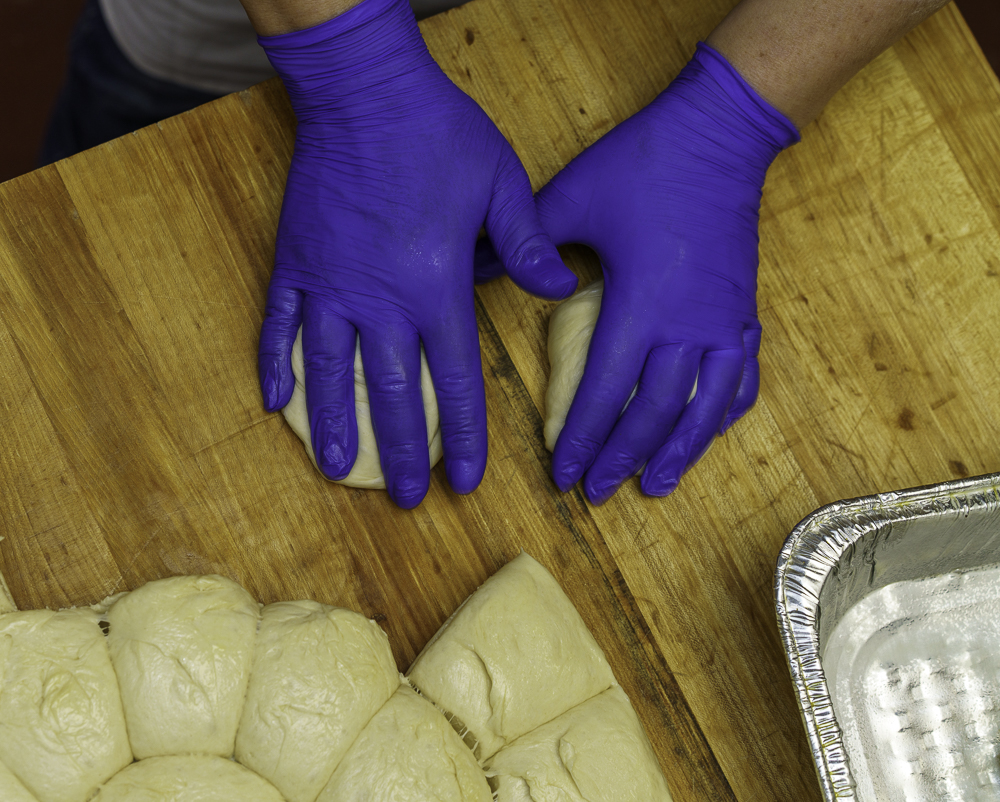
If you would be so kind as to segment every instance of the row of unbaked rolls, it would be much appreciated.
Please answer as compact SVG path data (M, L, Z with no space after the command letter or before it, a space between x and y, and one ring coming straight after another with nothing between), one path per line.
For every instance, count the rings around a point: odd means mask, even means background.
M238 584L218 576L177 577L152 582L92 608L11 612L0 616L0 798L6 802L354 802L525 802L556 799L577 802L665 802L671 797L648 739L598 645L553 577L524 553L494 575L456 611L417 658L406 679L398 673L385 633L373 622L352 611L309 601L279 602L262 607Z

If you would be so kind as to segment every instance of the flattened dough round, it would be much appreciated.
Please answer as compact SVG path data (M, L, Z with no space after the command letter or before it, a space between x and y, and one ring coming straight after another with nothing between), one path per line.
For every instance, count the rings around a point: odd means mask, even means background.
M359 342L356 346L354 367L355 389L355 406L358 435L358 448L356 460L348 476L336 482L347 486L370 489L384 489L385 485L376 441L371 420L367 387L365 381ZM307 409L304 362L300 328L293 346L292 357L292 368L295 379L295 386L289 403L283 408L282 413L290 426L303 442L310 459L316 464ZM421 389L427 430L429 459L431 468L442 458L443 450L436 396L424 353L421 347Z
M360 800L367 802L492 802L492 794L485 776L472 754L446 719L433 705L404 684L400 686L362 731L341 762L316 802L342 802Z
M545 446L550 451L554 451L557 439L564 426L568 412L573 401L583 375L590 344L601 306L604 284L602 279L590 284L556 307L550 318L548 338L548 352L550 375L546 393L544 430ZM697 380L691 390L688 401L694 398L697 386Z
M153 757L135 762L113 777L94 798L92 802L285 802L276 788L258 775L235 762L218 756L194 755Z
M273 783L289 802L313 802L361 730L401 683L386 633L374 622L356 612L309 601L276 602L263 608L246 701L236 741L235 759Z
M408 675L413 685L467 728L466 741L480 760L485 760L507 743L613 685L614 675L603 653L570 600L550 573L524 552L490 577L449 619L416 658Z
M487 765L487 775L493 778L497 791L496 802L523 802L527 800L560 800L566 802L671 802L671 797L656 756L626 695L620 686L616 685L518 739L498 752Z

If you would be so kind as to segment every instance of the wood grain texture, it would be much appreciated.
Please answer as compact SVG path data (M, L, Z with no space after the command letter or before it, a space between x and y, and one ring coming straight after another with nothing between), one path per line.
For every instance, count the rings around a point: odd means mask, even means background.
M295 123L279 83L263 84L0 186L0 367L5 383L0 420L0 567L20 608L85 604L164 575L217 572L241 582L261 601L309 597L358 609L383 624L403 670L441 623L478 584L524 548L554 572L594 633L646 726L677 800L809 800L820 798L778 637L771 588L775 559L786 534L809 511L835 499L999 470L1000 372L992 335L1000 307L1000 88L955 9L949 6L851 81L768 174L761 224L760 316L764 327L761 399L664 500L644 498L632 482L599 509L553 485L541 432L546 370L545 327L552 305L520 293L505 279L478 289L477 300L490 426L490 461L482 487L466 498L452 495L438 466L426 501L414 511L398 511L383 492L353 490L324 482L280 417L261 411L254 352ZM431 51L451 77L482 104L515 146L537 188L584 147L656 96L730 7L730 0L477 0L421 24ZM582 248L563 252L584 280L599 275L599 264Z

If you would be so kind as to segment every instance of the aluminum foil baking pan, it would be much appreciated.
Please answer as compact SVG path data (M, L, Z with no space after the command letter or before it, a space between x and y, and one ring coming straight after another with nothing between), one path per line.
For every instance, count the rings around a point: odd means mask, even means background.
M840 502L819 509L796 526L784 544L777 563L775 587L778 622L819 780L826 800L847 798L883 802L927 800L1000 801L1000 473Z

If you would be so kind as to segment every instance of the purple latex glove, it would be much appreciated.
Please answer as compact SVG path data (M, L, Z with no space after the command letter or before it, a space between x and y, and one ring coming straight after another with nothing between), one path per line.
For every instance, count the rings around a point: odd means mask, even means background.
M539 192L537 203L544 225L556 244L574 242L591 246L601 258L605 279L604 296L582 380L553 454L553 475L558 486L565 491L583 477L587 497L599 504L645 465L640 487L649 495L664 496L673 491L683 473L702 455L714 439L752 406L758 394L761 329L756 312L759 208L766 170L780 151L800 139L795 126L759 96L717 51L701 43L693 59L659 97L577 156ZM487 260L477 257L477 279L488 279L492 273ZM697 375L698 390L690 404L685 403Z
M332 479L347 475L358 450L352 377L355 343L359 336L380 458L389 494L402 508L418 505L429 487L429 461L420 386L420 344L424 347L437 394L447 477L454 491L467 494L479 485L485 469L487 446L485 399L473 295L473 256L478 231L484 225L508 273L523 289L552 299L570 295L577 283L540 227L524 167L486 113L446 77L428 53L407 0L366 0L346 13L310 29L258 39L285 84L299 123L277 234L275 262L261 334L258 367L267 410L283 408L294 389L289 354L301 323L311 432L319 467Z

